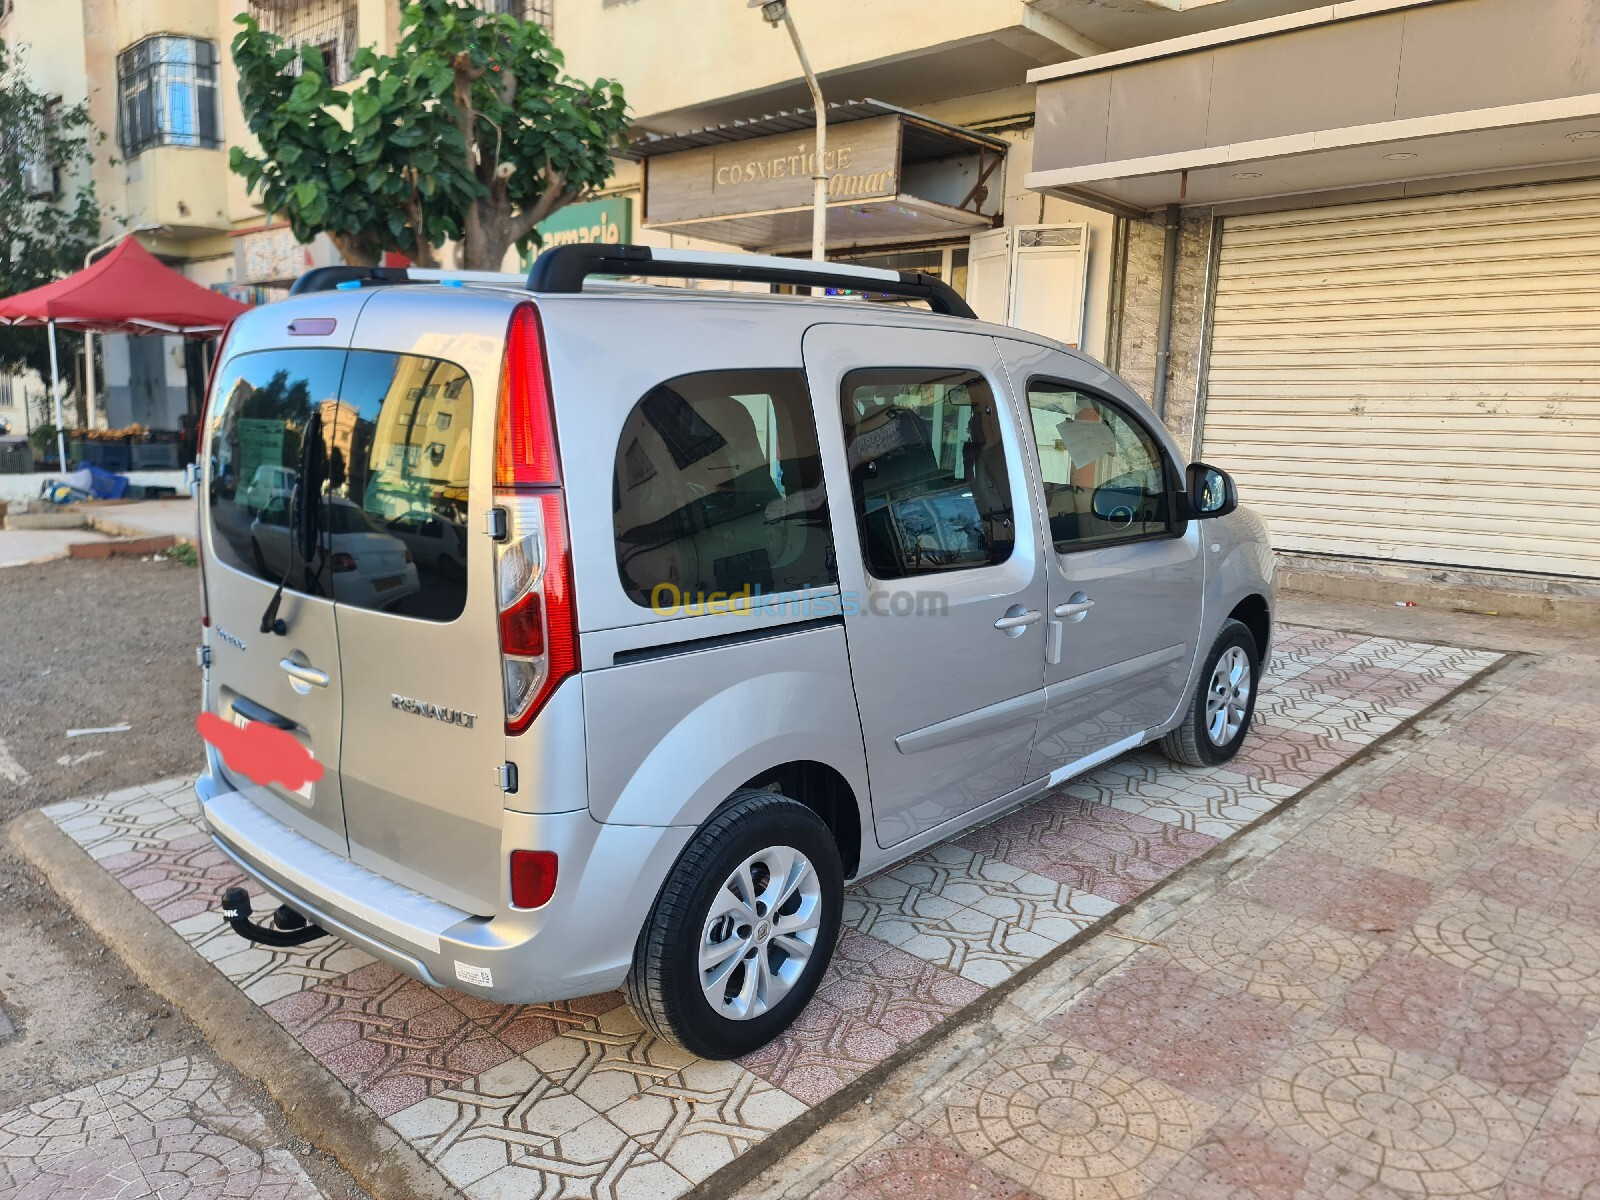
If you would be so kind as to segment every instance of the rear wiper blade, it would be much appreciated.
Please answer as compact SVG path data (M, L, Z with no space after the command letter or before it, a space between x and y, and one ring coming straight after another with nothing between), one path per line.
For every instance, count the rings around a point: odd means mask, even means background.
M321 413L319 409L311 414L303 435L297 483L291 495L289 519L290 549L285 569L261 618L260 632L264 634L287 635L287 625L278 615L283 590L297 560L308 564L316 548L319 481L316 477L322 461L321 446Z

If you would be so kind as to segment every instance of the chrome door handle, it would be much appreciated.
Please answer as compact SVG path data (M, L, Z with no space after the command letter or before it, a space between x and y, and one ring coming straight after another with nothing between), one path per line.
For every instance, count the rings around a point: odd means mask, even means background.
M997 619L994 623L994 628L1004 631L1017 630L1037 622L1041 619L1042 613L1038 610L1026 610L1018 613L1010 613Z
M316 668L298 663L294 659L286 657L280 660L279 665L291 679L306 685L324 688L328 686L329 677L326 672Z
M1062 618L1080 617L1088 612L1095 604L1094 600L1086 598L1071 600L1055 607L1053 611L1055 617Z

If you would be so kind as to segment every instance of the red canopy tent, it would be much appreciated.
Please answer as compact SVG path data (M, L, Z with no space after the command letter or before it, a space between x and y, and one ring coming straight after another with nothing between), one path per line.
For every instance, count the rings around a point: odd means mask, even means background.
M190 281L161 263L130 235L95 263L67 278L0 300L0 325L47 326L49 333L52 382L61 469L67 468L60 382L56 364L55 327L87 333L173 334L194 337L212 337L248 307Z

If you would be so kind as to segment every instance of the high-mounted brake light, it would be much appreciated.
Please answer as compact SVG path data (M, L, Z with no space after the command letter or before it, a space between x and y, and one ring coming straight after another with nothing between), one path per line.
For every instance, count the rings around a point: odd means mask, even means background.
M576 610L565 508L541 325L532 304L523 304L514 311L508 330L499 401L495 465L496 505L505 515L505 537L496 544L496 582L506 711L505 728L508 735L524 732L552 693L579 665Z

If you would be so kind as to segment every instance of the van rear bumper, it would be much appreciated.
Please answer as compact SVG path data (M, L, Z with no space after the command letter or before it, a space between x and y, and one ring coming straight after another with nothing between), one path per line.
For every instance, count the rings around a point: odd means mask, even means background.
M489 916L468 913L409 889L318 845L259 809L245 792L224 790L209 772L195 785L202 812L215 843L256 882L318 925L403 972L429 983L504 1003L529 1003L568 999L616 989L626 978L638 934L666 876L692 829L602 825L585 810L553 814L505 813L502 865L513 848L554 850L559 859L558 881L553 899L539 910L514 910L503 898L500 912Z

